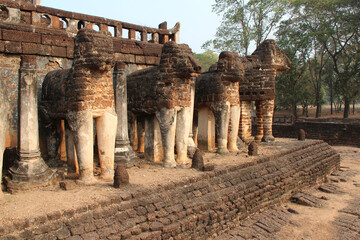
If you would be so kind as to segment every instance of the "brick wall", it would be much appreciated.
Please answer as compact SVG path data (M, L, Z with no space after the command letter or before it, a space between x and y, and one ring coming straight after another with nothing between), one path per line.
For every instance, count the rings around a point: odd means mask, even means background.
M0 238L5 239L106 239L126 239L132 237L136 239L189 239L204 239L216 233L221 233L237 225L239 221L260 210L279 204L288 199L293 193L322 181L334 170L338 168L340 163L340 157L324 141L304 141L294 149L284 151L272 156L262 157L253 162L232 166L217 167L214 171L205 173L197 177L167 184L154 188L144 188L122 193L111 199L77 209L72 209L62 212L58 211L35 219L10 223L4 226L0 226Z
M289 138L297 138L299 129L304 129L306 133L306 139L318 139L323 140L332 145L340 145L359 146L360 142L360 124L342 123L335 123L313 122L297 122L293 125L275 124L273 126L273 131L274 137Z

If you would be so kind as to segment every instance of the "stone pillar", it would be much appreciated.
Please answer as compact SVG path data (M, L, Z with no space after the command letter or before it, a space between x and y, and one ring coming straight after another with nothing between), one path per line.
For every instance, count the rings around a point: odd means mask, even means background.
M127 64L118 62L115 65L113 74L115 87L115 106L118 119L117 124L117 129L115 145L115 162L117 163L121 162L127 165L131 165L135 164L132 161L136 156L131 147L128 135L128 127L127 104L127 82L125 70Z
M14 165L9 169L13 179L8 183L8 187L13 191L30 189L34 187L47 185L53 175L53 171L50 170L40 155L39 143L38 120L37 84L36 75L36 56L22 56L19 77L19 105L18 138L18 158Z
M252 141L251 124L251 101L240 101L241 108L240 127L239 135L241 139L245 142L249 142Z
M263 114L263 121L264 131L264 135L262 139L263 142L267 142L274 141L275 139L273 136L272 130L273 118L274 108L275 100L271 99L272 100L265 100L261 102L261 106Z
M261 100L257 100L256 102L255 100L256 112L256 123L257 129L255 139L257 141L261 141L264 135L264 123L263 114L264 116L262 104L264 102Z
M159 123L156 117L154 116L149 116L145 118L145 129L144 150L144 155L147 160L154 162L162 162L164 159L164 154L162 144L161 133Z
M189 135L188 142L188 147L187 151L189 156L192 157L194 154L197 148L193 138L193 123L194 111L195 93L195 89L196 77L193 77L191 81L190 92L191 96L190 115L189 121L190 121Z
M215 119L214 115L210 109L206 107L199 109L198 116L198 138L198 146L200 150L207 151L214 151L215 149Z

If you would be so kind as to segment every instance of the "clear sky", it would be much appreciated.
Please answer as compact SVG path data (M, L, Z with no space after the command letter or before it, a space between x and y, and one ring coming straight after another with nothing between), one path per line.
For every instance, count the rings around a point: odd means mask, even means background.
M188 44L196 54L204 51L201 46L204 42L213 38L220 23L221 18L212 12L212 6L216 0L103 0L99 1L91 0L42 0L42 5L45 6L70 11L103 17L139 25L157 28L161 22L167 21L168 28L172 28L177 22L181 22L180 35L180 42Z

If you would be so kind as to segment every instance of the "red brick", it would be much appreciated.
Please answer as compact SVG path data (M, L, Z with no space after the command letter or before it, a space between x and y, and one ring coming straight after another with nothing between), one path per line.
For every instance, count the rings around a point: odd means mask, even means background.
M2 37L4 40L15 41L29 42L36 43L40 43L41 41L41 35L37 33L27 32L21 31L9 30L3 29L3 32Z
M24 43L23 41L22 46L22 50L23 54L37 54L38 52L38 48L36 43Z
M62 47L52 46L51 49L51 55L55 57L66 57L67 55L67 51L66 47Z
M37 45L38 49L38 54L41 55L50 56L52 52L51 51L51 47L52 46L39 44Z
M0 52L4 52L5 50L5 45L4 41L0 41Z
M56 35L42 35L42 41L41 39L42 44L48 45L61 46L68 46L73 44L73 39L66 36Z
M5 51L6 53L21 54L22 52L21 42L12 42L6 41L5 44Z

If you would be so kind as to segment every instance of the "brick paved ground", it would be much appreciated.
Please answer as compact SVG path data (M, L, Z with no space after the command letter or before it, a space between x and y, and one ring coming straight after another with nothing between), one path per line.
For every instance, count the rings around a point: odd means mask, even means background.
M292 239L315 239L313 240L328 239L351 240L360 239L360 159L359 155L360 149L352 147L334 147L341 155L341 166L340 170L332 174L324 184L308 189L293 196L290 202L258 214L251 217L242 222L241 225L217 237L216 240L240 239Z

